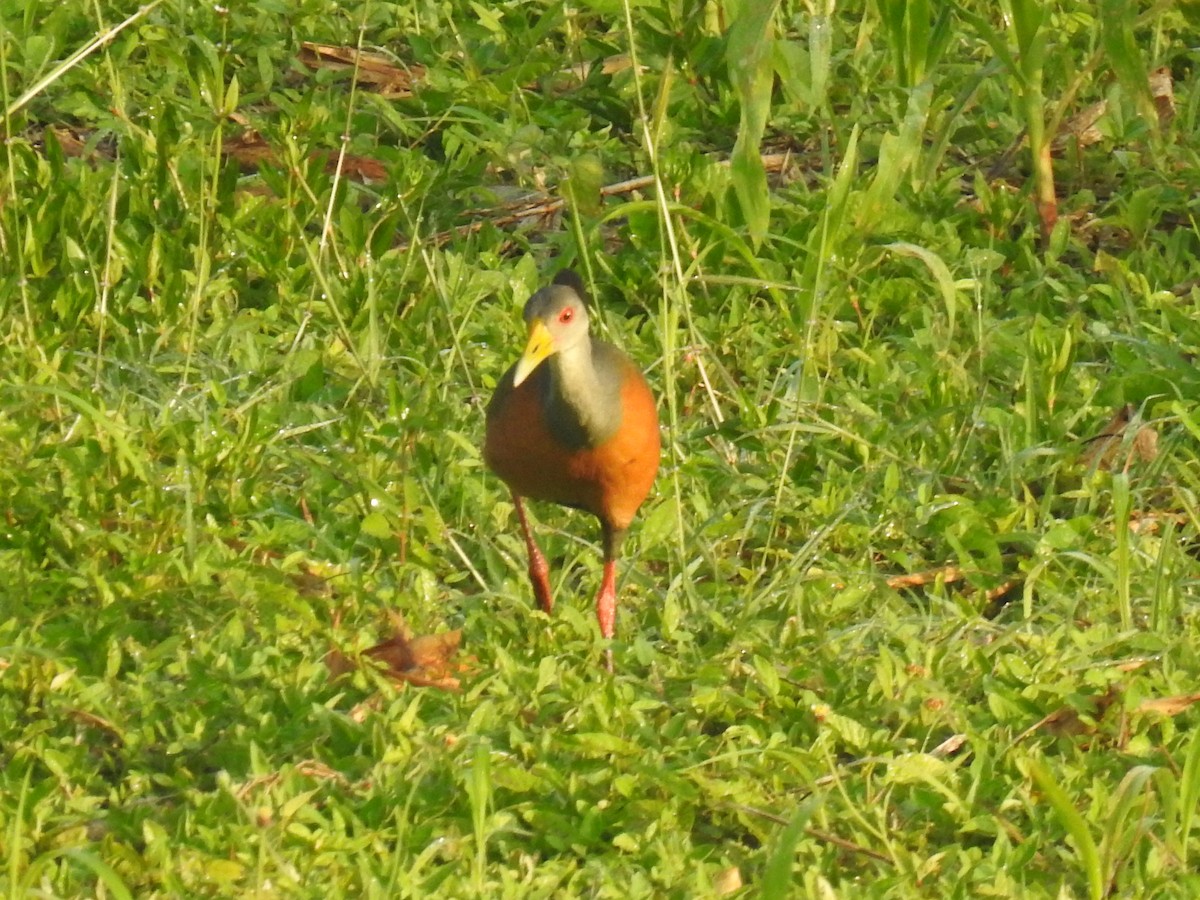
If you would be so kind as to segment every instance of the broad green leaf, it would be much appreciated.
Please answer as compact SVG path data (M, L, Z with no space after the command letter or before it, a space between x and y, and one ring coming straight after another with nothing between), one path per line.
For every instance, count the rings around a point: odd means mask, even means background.
M362 533L377 539L387 539L393 536L393 530L386 516L380 512L372 512L363 518L360 526Z
M596 154L582 154L571 160L568 176L563 186L563 192L570 207L578 214L589 216L597 215L602 209L601 191L604 181L604 168Z
M732 183L753 244L757 246L767 234L770 217L770 197L766 175L761 159L760 146L769 115L774 73L772 64L774 40L772 23L778 0L767 2L745 2L736 6L737 12L727 34L726 62L740 105L740 124L731 159Z
M833 182L829 189L825 210L825 219L823 225L823 243L822 252L827 251L829 244L839 239L842 223L846 214L851 185L857 173L857 145L859 134L858 124L854 124L847 145Z
M898 135L888 134L883 137L874 177L856 214L856 224L860 234L866 235L882 217L887 206L891 203L902 180L913 168L920 156L933 88L926 84L911 90L905 117Z
M1149 82L1150 69L1135 39L1133 31L1139 9L1138 5L1120 0L1100 0L1099 9L1100 31L1107 64L1115 73L1125 92L1134 99L1139 113L1151 129L1158 129L1158 117L1151 94Z
M757 149L745 149L751 145L738 141L731 159L731 173L733 186L752 241L756 247L766 235L769 227L770 209L769 187L764 167Z
M828 97L828 87L832 65L833 27L832 17L833 11L833 0L818 0L812 13L809 25L809 55L811 70L812 103L820 109L826 105Z

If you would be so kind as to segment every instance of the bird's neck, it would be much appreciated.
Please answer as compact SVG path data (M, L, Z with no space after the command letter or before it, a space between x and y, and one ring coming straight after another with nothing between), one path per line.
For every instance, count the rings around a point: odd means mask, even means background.
M547 421L555 436L570 446L578 448L598 446L612 436L620 425L620 383L616 373L600 363L594 342L590 338L550 357L551 374L546 402Z

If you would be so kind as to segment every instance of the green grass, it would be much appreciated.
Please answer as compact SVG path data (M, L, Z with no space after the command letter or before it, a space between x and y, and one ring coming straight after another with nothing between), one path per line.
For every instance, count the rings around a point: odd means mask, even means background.
M1194 4L1095 19L1087 7L1052 3L1041 20L1015 0L1011 33L986 3L935 18L923 4L778 4L769 20L753 4L361 3L24 3L0 11L0 260L0 882L5 897L705 897L737 877L742 897L1192 897L1199 891L1200 713L1185 700L1200 684L1200 225L1200 93ZM483 402L520 347L519 305L565 263L594 285L603 330L646 366L664 418L664 469L628 541L611 677L590 606L600 569L594 521L560 509L535 507L559 602L552 619L534 609L511 503L479 458ZM388 633L394 612L416 633L464 630L462 691L398 688L367 669L333 681L325 654L362 651ZM303 41L372 49L413 70L415 94L391 98L296 60ZM1020 142L1028 122L1050 127L1103 99L1098 142L1058 144L1051 171ZM1172 74L1175 116L1157 122L1135 74L1164 66ZM551 218L496 224L501 205L523 195L566 202ZM1092 440L1126 403L1136 417L1103 466L1088 460ZM565 69L624 53L634 65L576 80ZM387 177L365 182L335 165L340 154L382 165ZM235 161L251 128L274 152L261 166ZM904 589L888 579L952 566L963 574ZM1057 225L1038 214L1049 174L1057 191ZM754 149L789 153L782 174L759 166ZM598 187L641 176L650 185L600 198ZM1134 452L1139 426L1158 435L1153 460Z

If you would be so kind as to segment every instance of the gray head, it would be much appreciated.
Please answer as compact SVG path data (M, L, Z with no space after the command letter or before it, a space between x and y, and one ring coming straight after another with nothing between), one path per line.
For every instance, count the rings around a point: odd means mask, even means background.
M581 282L574 272L565 270L556 277L554 283L535 292L526 303L523 314L528 330L528 340L526 348L516 367L513 383L517 387L547 358L557 353L568 353L590 341L587 306Z

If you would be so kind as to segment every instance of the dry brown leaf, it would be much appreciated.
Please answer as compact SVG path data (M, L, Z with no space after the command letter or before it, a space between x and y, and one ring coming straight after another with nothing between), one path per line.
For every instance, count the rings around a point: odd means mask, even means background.
M1151 712L1167 716L1175 716L1185 711L1200 700L1200 693L1161 698L1148 699L1139 704L1135 711L1141 713Z
M62 126L46 126L45 131L54 135L65 157L79 157L84 155L86 151L86 135L81 132Z
M1086 467L1112 471L1122 449L1127 447L1122 470L1127 471L1135 460L1141 462L1152 462L1157 456L1158 435L1152 426L1139 424L1135 408L1129 403L1117 410L1099 434L1089 440L1087 448L1083 454L1082 461Z
M348 154L344 154L341 158L341 172L347 177L360 182L385 182L388 176L387 170L383 163L370 157ZM338 155L333 153L325 154L327 171L333 172L338 167Z
M264 162L271 163L275 162L277 158L275 153L257 131L247 130L238 135L232 136L225 139L222 146L223 151L226 157L235 160L243 170L254 170Z
M1183 513L1167 512L1155 512L1145 513L1133 511L1130 517L1129 528L1132 533L1139 534L1158 534L1164 524L1169 523L1180 526L1186 525L1189 520L1187 515Z
M630 54L617 54L600 60L600 69L603 75L610 76L634 67ZM581 81L585 80L595 64L594 62L583 62L576 65L570 66L560 70L561 74L573 76ZM641 66L638 71L645 72L647 67Z
M376 712L382 705L382 699L380 695L375 695L355 705L348 714L350 719L357 724L363 724L371 713Z
M1107 100L1099 100L1080 111L1062 124L1053 142L1053 149L1060 151L1073 140L1080 148L1091 146L1103 140L1103 134L1096 124L1107 114ZM1160 127L1166 127L1174 120L1176 109L1171 72L1169 67L1161 67L1148 75L1148 84Z
M1022 579L1011 579L985 592L985 597L990 603L1004 598L1010 593L1021 587L1024 583Z
M398 65L386 56L353 48L319 44L312 42L303 42L298 57L303 64L314 70L327 69L342 71L354 71L358 83L390 99L398 99L412 96L414 84L424 78L425 68L418 64L407 66Z
M333 781L349 785L349 780L341 773L318 760L312 759L306 759L296 764L296 770L299 774L325 781Z
M946 739L930 751L930 755L937 757L946 757L951 756L958 752L967 741L967 734L955 734Z
M1095 126L1107 111L1107 100L1100 100L1090 105L1063 123L1053 143L1054 150L1060 150L1073 140L1079 147L1086 147L1099 142L1103 139L1103 133Z
M1150 73L1149 80L1152 99L1156 109L1160 126L1165 127L1174 119L1176 110L1171 71L1169 67L1162 67Z
M1025 583L1023 579L1010 579L999 585L986 591L984 595L985 600L984 615L990 617L999 614L1000 610L1007 604L1016 592L1022 589Z
M1060 707L1044 717L1024 732L1021 737L1040 730L1057 737L1064 737L1071 736L1086 732L1092 729L1081 721L1080 714L1074 709L1070 707Z
M957 584L968 578L969 574L966 569L953 565L946 566L920 572L891 576L887 580L887 586L895 590L918 588L940 583L946 585ZM984 602L981 612L986 618L994 618L1014 594L1023 587L1024 581L1018 578L1008 580L997 586L981 592L970 586L964 587L964 592L969 595L983 594Z
M1149 426L1143 426L1137 431L1133 441L1133 452L1141 462L1151 462L1158 456L1158 435L1156 430Z
M106 733L117 745L124 745L125 741L123 735L116 725L104 718L88 711L76 708L66 710L70 716L82 724Z
M366 650L365 654L382 662L393 672L407 672L417 669L443 669L457 650L461 640L461 630L439 634L411 637L402 631Z
M741 889L744 883L738 867L734 866L718 872L713 881L713 890L716 896L728 895Z
M413 637L401 623L396 623L394 635L364 651L362 656L379 663L382 673L393 680L421 687L430 687L446 690L458 690L460 686L459 674L469 668L467 664L455 658L461 642L461 630ZM336 679L356 669L358 662L339 650L333 649L327 653L325 660L331 678Z

